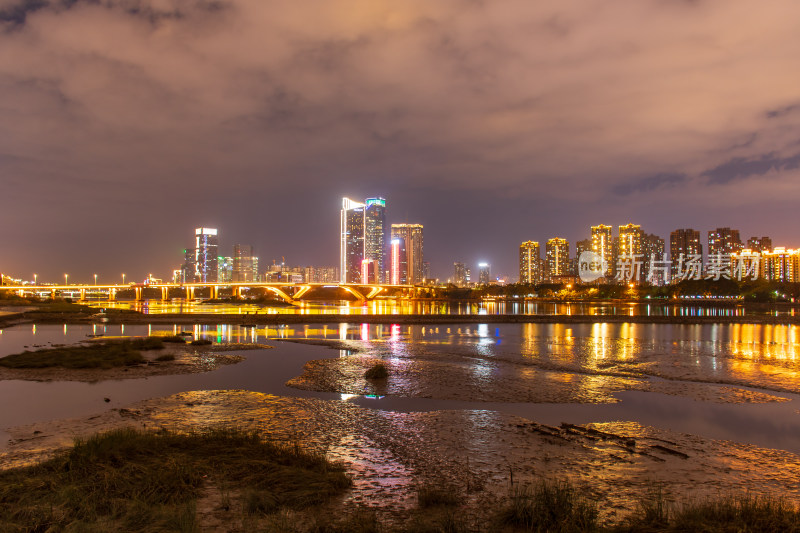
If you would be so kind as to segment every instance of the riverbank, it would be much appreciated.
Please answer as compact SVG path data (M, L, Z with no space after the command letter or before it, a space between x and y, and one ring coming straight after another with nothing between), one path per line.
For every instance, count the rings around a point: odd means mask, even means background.
M732 494L786 498L793 502L800 498L800 462L795 454L676 433L627 422L549 426L511 415L487 411L442 411L407 413L372 410L347 403L304 398L290 398L244 391L194 391L146 401L95 416L33 424L12 428L10 450L0 458L0 468L35 463L72 444L72 438L116 428L166 429L183 432L207 428L231 427L269 437L274 442L295 443L312 452L325 453L329 460L342 461L353 481L351 490L327 512L337 517L368 508L387 524L405 524L426 510L420 508L420 487L447 487L457 503L451 507L473 531L488 531L481 521L488 509L498 509L509 493L511 483L520 487L547 479L567 480L597 505L602 523L618 523L631 513L654 486L659 488L667 502L697 501ZM229 525L221 531L237 531L236 513L228 513ZM297 524L308 517L298 514Z

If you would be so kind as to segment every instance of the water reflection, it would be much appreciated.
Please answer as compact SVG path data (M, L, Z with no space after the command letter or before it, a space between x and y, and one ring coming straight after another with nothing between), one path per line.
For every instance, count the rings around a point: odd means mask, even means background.
M343 301L321 302L299 302L295 304L272 307L255 303L234 305L222 303L212 304L200 300L190 301L174 299L170 301L149 300L141 302L123 300L114 302L98 301L88 301L88 305L99 308L132 309L146 314L185 313L252 315L264 314L273 315L287 314L298 315L436 315L448 314L457 315L580 315L600 316L705 317L738 317L763 315L778 316L795 316L794 309L748 310L738 304L716 304L707 302L695 304L662 302L633 303L629 302L552 302L524 299L512 300L456 301L442 301L391 299L378 299L370 301L365 305L355 302Z

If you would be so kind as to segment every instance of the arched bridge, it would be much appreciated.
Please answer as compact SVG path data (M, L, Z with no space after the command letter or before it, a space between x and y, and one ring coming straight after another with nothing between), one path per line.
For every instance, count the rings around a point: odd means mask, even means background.
M0 285L0 290L12 291L23 297L27 293L49 293L53 299L58 294L79 294L80 300L85 300L88 294L107 294L109 301L114 301L121 291L134 291L136 300L145 300L145 290L150 289L160 290L162 300L170 300L170 291L179 290L184 293L186 300L193 300L197 291L201 289L208 289L210 299L218 298L221 290L230 288L232 296L241 297L243 291L251 289L263 289L271 292L278 298L290 303L312 296L318 289L342 289L361 302L366 302L375 298L389 296L390 291L393 297L412 297L415 293L415 285L400 285L331 283L245 282L236 282L200 283L158 283L118 285L92 284L48 285Z

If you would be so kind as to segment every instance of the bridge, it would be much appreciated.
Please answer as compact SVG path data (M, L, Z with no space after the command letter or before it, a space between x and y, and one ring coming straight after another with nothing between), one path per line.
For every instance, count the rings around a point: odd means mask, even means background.
M167 302L171 290L179 290L184 293L187 301L195 300L195 291L207 288L211 299L218 299L221 289L230 289L232 297L241 297L244 290L263 289L270 291L277 297L291 304L312 295L316 289L342 289L363 303L380 296L388 296L389 289L400 297L413 297L416 287L412 285L400 285L335 283L242 282L199 283L133 283L125 285L113 284L80 284L58 285L45 284L1 285L0 290L12 291L21 297L32 293L36 294L49 293L54 300L58 294L79 292L81 301L86 300L88 293L106 294L109 301L115 301L118 293L132 290L137 301L145 300L145 289L160 290L162 300Z

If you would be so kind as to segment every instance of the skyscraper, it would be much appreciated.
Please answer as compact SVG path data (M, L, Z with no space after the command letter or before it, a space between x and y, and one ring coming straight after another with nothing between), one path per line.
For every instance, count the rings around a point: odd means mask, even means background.
M487 263L478 263L479 271L479 275L478 284L484 285L489 284L491 280L490 271L491 266Z
M387 251L387 237L389 228L386 222L386 201L382 198L368 198L366 201L366 206L364 210L364 259L370 260L375 266L376 271L375 282L382 283L386 281L387 267L385 259Z
M195 252L195 262L194 260L195 272L194 277L197 282L218 282L218 246L217 229L207 228L197 228L195 232L196 241Z
M340 253L340 274L342 283L361 283L361 264L364 257L364 204L352 200L348 198L343 198L342 205L340 226L341 230Z
M469 271L466 267L465 263L461 262L454 262L454 277L453 282L456 286L463 287L467 285L469 281Z
M665 243L664 239L654 234L645 234L643 240L643 281L648 281L654 285L659 286L663 286L668 282L669 272L667 272L668 263L665 263Z
M546 246L545 260L546 266L546 276L551 282L555 276L564 276L569 274L569 242L563 238L552 238L547 241Z
M755 252L767 252L772 251L773 247L771 238L766 236L761 237L751 237L747 242L747 248Z
M605 276L611 276L614 271L614 253L612 237L612 230L611 226L601 224L596 226L591 226L591 233L592 251L601 256L608 266Z
M714 229L708 232L708 252L709 256L720 254L727 255L740 252L743 248L739 232L728 227Z
M340 269L342 282L349 283L383 283L387 276L386 261L388 227L386 223L386 201L382 198L368 198L364 204L343 197L340 225L341 234L340 249ZM370 281L362 279L364 272L368 272Z
M233 251L232 281L237 282L250 282L254 281L253 272L253 267L254 251L252 246L248 245L234 244Z
M390 262L394 260L394 241L398 239L398 263L397 268L398 284L419 284L425 281L423 253L423 226L419 224L391 224L391 230L392 250ZM392 278L395 274L395 265L391 264Z
M686 229L678 229L670 233L670 254L672 282L676 282L680 281L681 269L686 270L686 263L691 256L699 256L701 265L702 261L703 248L700 239L700 232L690 228ZM680 262L681 254L683 257L684 265L682 268Z
M541 264L539 243L532 241L525 241L520 245L519 254L519 279L520 283L524 283L533 284L541 282L540 264Z

